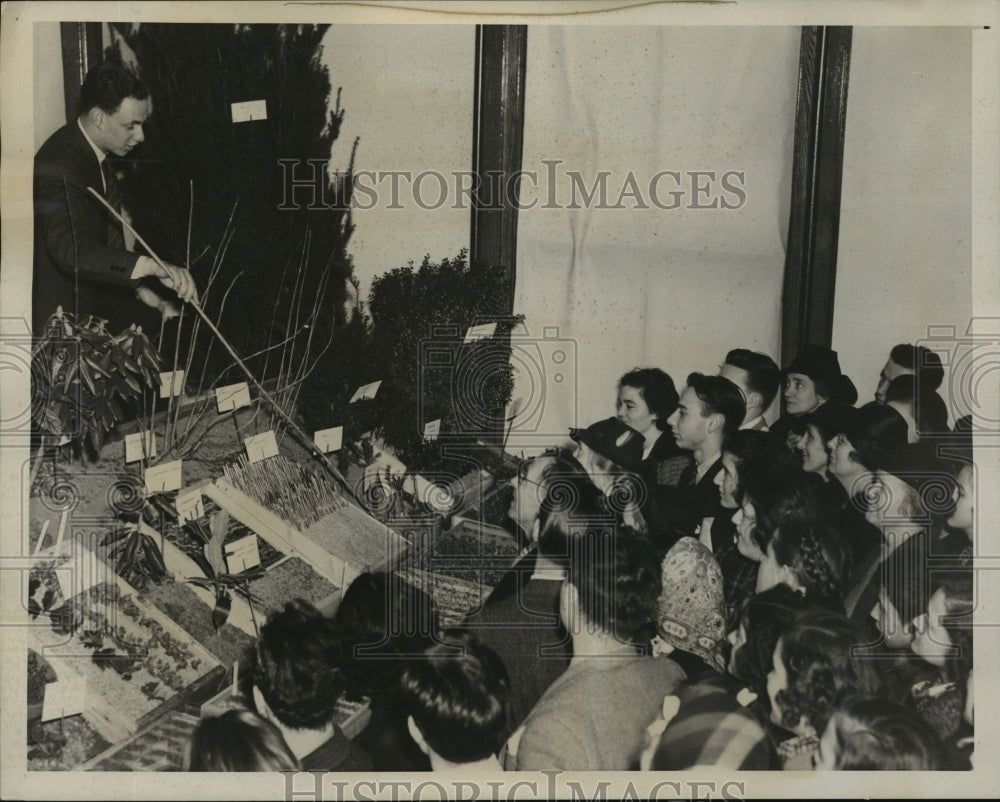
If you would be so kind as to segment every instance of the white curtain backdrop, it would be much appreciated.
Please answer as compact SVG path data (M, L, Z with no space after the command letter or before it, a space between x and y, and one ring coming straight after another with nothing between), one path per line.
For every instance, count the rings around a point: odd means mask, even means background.
M526 316L523 340L515 338L516 397L522 412L511 428L510 445L530 451L561 441L569 426L585 425L613 413L617 379L635 366L658 366L670 373L680 390L689 371L715 372L728 349L745 346L778 357L781 289L787 223L800 29L796 27L692 28L670 27L530 27L528 37L523 170L538 176L522 180L521 206L519 221L515 311ZM599 179L606 170L606 201L584 198Z

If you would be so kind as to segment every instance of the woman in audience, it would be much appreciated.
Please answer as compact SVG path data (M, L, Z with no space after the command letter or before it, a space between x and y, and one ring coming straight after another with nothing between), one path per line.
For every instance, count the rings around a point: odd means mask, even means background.
M787 441L792 421L796 418L814 411L829 402L851 405L857 401L857 391L852 381L841 372L837 352L821 346L811 344L804 347L784 371L785 379L783 398L785 405L785 415L771 427L771 433L783 441Z
M963 551L968 550L970 557L974 540L975 516L975 466L971 463L966 463L959 468L957 475L957 485L953 495L954 509L946 524L954 530L963 534L968 542L963 547Z
M824 523L806 520L789 520L777 528L767 546L758 574L757 593L782 583L803 594L812 604L832 611L843 612L843 601L850 562L849 550L836 531Z
M640 512L640 507L645 503L647 495L646 484L637 472L642 469L643 436L619 419L611 418L593 424L585 429L570 429L570 436L577 444L573 455L585 469L591 480L603 494L609 511L622 521L624 525L641 532L647 532L647 524Z
M844 488L829 472L829 453L827 444L837 433L845 431L857 412L856 408L843 404L828 402L813 412L795 419L790 426L790 435L794 444L792 449L805 472L815 478L815 487L819 509L822 513L839 509L848 500Z
M672 436L664 433L667 429L667 420L677 407L679 396L672 378L659 368L636 368L623 375L619 382L616 406L617 418L639 433L644 440L641 458L641 474L650 485L657 484L676 485L681 473L690 461L690 455L678 448Z
M839 702L822 736L815 762L816 770L858 771L863 770L913 771L939 770L942 762L941 747L938 737L927 723L911 710L884 697L864 694L851 694Z
M183 766L183 771L202 772L229 772L300 771L300 764L286 744L279 730L271 723L249 710L230 710L219 716L202 719L193 732L186 750Z
M730 618L739 605L754 592L759 561L762 554L748 535L755 525L756 514L752 500L747 499L744 489L748 479L753 478L757 487L783 485L787 478L801 473L787 448L764 431L742 429L733 433L724 444L721 458L722 470L717 473L715 482L719 490L722 508L738 510L733 516L716 517L712 527L712 542L717 544L714 554L722 572L725 597Z
M912 651L939 671L937 679L918 683L911 690L912 704L935 730L945 745L946 761L949 768L968 768L971 745L973 661L973 631L971 627L974 602L972 570L960 569L936 576L936 587L928 602L927 609L913 620L915 633L911 646Z
M862 642L863 635L857 626L844 616L825 610L810 610L798 617L776 645L772 658L772 668L767 681L767 690L771 705L771 721L790 734L776 747L784 769L812 769L813 757L819 746L819 734L823 733L834 710L834 702L839 694L849 691L877 693L882 689L877 669L877 662L855 654L855 647Z

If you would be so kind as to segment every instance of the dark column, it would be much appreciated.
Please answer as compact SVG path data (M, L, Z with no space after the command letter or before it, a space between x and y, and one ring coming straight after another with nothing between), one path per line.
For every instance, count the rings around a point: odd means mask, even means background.
M829 347L832 339L845 126L852 27L803 27L801 37L790 216L784 278L782 312L782 365L787 365L806 343L815 343Z
M478 180L472 213L470 240L470 263L474 268L504 271L508 293L496 312L508 315L512 313L515 272L519 179L515 178L521 169L524 116L524 96L527 26L482 25L477 27L473 148L473 168Z

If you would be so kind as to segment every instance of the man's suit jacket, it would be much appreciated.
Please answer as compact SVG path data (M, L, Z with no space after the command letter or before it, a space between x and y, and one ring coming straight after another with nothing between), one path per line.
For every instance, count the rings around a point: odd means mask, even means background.
M93 149L74 120L53 134L41 147L34 159L34 204L35 226L32 308L34 331L42 334L47 319L60 304L66 312L78 311L83 318L90 314L107 319L111 330L115 332L140 318L147 308L135 299L135 288L140 282L129 279L139 256L120 245L109 243L109 232L114 218L86 189L91 186L100 193L103 188L101 167Z

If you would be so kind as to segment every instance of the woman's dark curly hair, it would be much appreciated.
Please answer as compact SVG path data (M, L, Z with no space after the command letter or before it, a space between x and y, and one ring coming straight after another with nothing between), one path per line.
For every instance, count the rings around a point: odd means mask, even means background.
M753 539L762 552L766 552L768 545L779 527L793 521L811 521L817 518L817 500L813 484L801 470L798 474L788 474L778 477L762 473L751 474L742 479L738 501L742 503L746 497L752 505L757 516Z
M781 725L793 731L801 721L811 726L818 735L822 734L833 712L837 696L846 691L877 693L882 689L876 661L855 652L854 647L865 643L867 638L862 629L845 616L825 610L813 609L801 614L781 638L779 654L787 674L787 687L775 695L781 714Z
M807 598L816 605L839 612L844 610L844 596L852 563L851 547L833 527L818 521L793 519L785 522L776 530L770 544L778 564L789 567L804 590Z
M651 413L656 415L655 424L658 430L663 431L667 429L667 420L673 413L677 407L679 398L675 385L670 375L658 368L640 368L636 367L621 377L618 387L627 386L637 388Z
M942 747L935 731L917 712L881 696L850 693L839 701L828 726L833 728L836 748L834 763L836 770L884 770L891 771L910 770L923 771L940 769L942 761Z
M744 683L749 690L755 693L762 704L769 706L766 688L767 676L772 667L774 649L779 639L799 614L810 608L804 596L782 583L768 590L749 597L740 611L738 622L744 629L746 639L744 644L738 649L732 662L732 674Z

